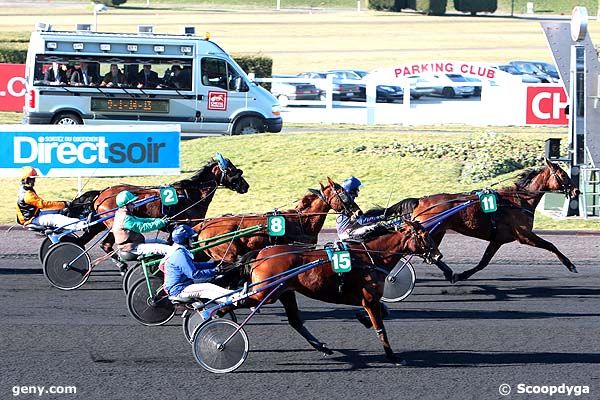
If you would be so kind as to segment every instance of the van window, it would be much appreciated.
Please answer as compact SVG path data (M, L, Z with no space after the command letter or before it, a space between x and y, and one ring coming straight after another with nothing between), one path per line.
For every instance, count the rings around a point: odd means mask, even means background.
M243 84L243 80L237 70L224 60L206 57L201 60L201 69L202 83L204 86L215 87L230 91L247 91L247 86Z
M40 86L49 85L118 88L156 89L179 90L192 90L193 77L191 59L159 59L139 57L84 56L51 54L53 55L39 55L35 56L34 79L34 86Z

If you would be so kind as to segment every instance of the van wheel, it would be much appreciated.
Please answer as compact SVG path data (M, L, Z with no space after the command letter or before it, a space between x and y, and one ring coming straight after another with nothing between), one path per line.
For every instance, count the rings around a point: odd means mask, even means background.
M238 121L235 125L233 129L233 135L242 135L259 133L264 132L264 123L261 119L254 117L244 117Z
M74 113L62 113L60 114L59 114L53 119L52 124L61 125L82 125L83 123L81 117Z
M449 87L445 87L442 91L442 96L447 98L451 98L455 96L455 92L453 88Z

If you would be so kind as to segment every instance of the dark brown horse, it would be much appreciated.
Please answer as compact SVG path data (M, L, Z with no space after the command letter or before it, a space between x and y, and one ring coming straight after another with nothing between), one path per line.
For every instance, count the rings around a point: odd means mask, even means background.
M516 240L520 243L545 249L555 254L570 272L577 272L575 265L552 244L533 233L535 210L545 192L560 192L571 198L578 196L579 192L565 171L555 164L546 159L544 167L527 170L520 175L518 180L513 186L497 190L498 210L493 213L485 213L481 210L477 195L469 194L439 194L416 199L407 199L393 205L386 210L386 214L406 214L407 203L413 219L422 222L469 200L475 200L474 204L444 220L431 234L438 246L448 229L461 234L490 242L479 264L473 268L458 274L453 273L447 266L438 264L447 280L454 282L467 279L487 266L494 255L501 246Z
M327 213L331 210L339 212L354 213L360 209L340 185L328 178L327 186L320 185L320 190L310 189L294 209L276 212L285 217L285 236L276 239L279 244L296 242L309 243L317 243L318 235L325 221ZM266 226L268 215L264 214L237 215L218 217L200 223L193 228L199 233L199 241L219 235L262 224ZM231 263L241 256L252 250L259 250L273 243L265 229L253 235L241 237L226 243L208 248L204 251L212 258Z
M243 171L235 166L231 161L217 154L217 159L208 161L202 168L189 178L174 182L170 185L176 189L179 199L178 204L165 209L159 199L136 208L135 215L142 217L153 217L158 218L162 217L167 213L172 216L176 215L178 219L201 219L205 217L208 207L212 200L217 188L221 186L241 194L245 193L249 190L249 185L243 176ZM126 184L122 184L104 189L98 195L94 203L94 209L97 214L116 208L116 195L126 189L135 194L140 200L154 196L160 196L160 187L142 187ZM108 219L105 223L95 225L83 235L80 241L84 244L107 227L112 227L112 219ZM101 246L105 252L111 253L114 243L114 238L111 232L103 241Z
M332 351L310 333L304 326L300 316L295 294L296 291L310 298L336 304L343 304L363 307L366 311L389 360L397 363L401 361L395 355L391 348L383 322L380 304L380 300L383 294L384 280L388 273L405 254L417 254L437 261L442 257L435 244L417 222L406 221L397 232L385 234L361 243L347 243L352 259L352 269L341 278L332 268L331 263L327 262L297 276L287 281L278 298L283 304L290 325L299 333L316 349L326 354L332 354ZM319 259L328 260L326 251L299 245L277 245L260 250L247 273L250 282L260 282L277 274ZM250 297L245 301L244 306L256 306L267 294L266 290Z

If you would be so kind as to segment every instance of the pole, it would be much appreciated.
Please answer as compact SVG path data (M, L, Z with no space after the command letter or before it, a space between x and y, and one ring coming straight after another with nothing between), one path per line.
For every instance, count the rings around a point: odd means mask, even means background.
M94 6L94 18L95 20L94 29L97 33L98 31L98 14L96 9Z
M279 11L281 10L281 0L277 0L276 5L276 10Z
M511 5L511 17L515 16L514 15L514 4L515 0L512 0Z
M361 0L357 0L357 12L361 12Z

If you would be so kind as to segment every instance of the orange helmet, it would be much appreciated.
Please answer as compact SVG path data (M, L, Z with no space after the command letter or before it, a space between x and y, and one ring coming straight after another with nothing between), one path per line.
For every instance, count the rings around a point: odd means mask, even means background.
M36 170L33 167L29 166L25 166L21 168L23 169L22 170L20 178L22 182L23 181L28 178L33 178L37 176L38 176L38 174Z

